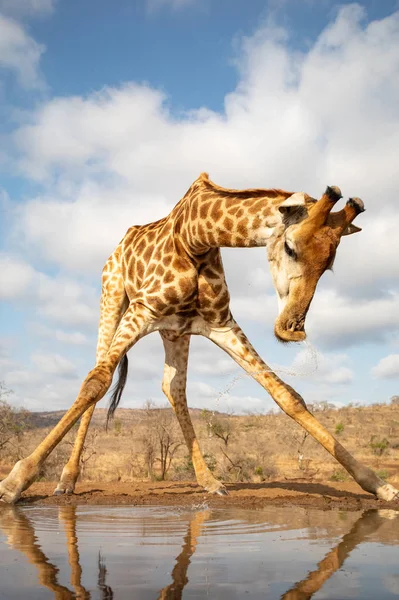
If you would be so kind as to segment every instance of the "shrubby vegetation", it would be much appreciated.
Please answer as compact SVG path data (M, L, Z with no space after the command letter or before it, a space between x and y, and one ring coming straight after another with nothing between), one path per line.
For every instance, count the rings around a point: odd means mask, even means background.
M282 413L235 415L203 410L191 410L191 414L198 439L208 466L215 476L226 482L266 482L276 479L293 479L345 481L350 479L330 455L301 428ZM106 409L96 409L82 457L81 474L83 479L95 481L174 480L194 480L194 470L176 418L170 406L158 407L147 401L141 410L119 409L107 432L105 428ZM381 477L388 479L399 472L399 396L394 396L389 405L378 404L368 407L350 406L338 409L324 402L312 405L311 409L317 417L357 458L381 473ZM0 384L0 480L9 470L15 461L30 453L60 418L64 412L31 413L12 407L12 393ZM42 479L56 481L69 457L78 425L77 423L47 460L40 475Z

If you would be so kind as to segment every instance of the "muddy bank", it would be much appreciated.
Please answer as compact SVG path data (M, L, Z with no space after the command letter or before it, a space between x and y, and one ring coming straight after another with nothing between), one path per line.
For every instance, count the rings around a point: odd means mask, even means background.
M185 506L199 504L206 502L209 507L223 507L260 508L271 505L282 506L301 506L326 510L334 509L359 510L378 508L391 508L399 510L399 504L380 501L364 491L355 483L316 482L312 483L299 480L290 480L256 484L251 483L227 484L228 496L209 495L193 482L155 482L105 483L91 482L78 484L75 495L69 496L52 496L56 483L41 482L33 484L23 495L18 504L24 504L50 506L79 505L130 505L134 506L163 505Z

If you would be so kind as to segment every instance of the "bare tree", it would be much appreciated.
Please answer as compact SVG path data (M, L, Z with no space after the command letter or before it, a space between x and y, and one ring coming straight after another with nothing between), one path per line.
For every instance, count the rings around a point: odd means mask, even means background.
M210 436L214 436L219 439L223 441L226 449L233 432L231 417L226 418L221 416L217 416L209 410L205 409L201 412L201 416L206 422L207 429Z
M302 431L295 434L294 433L294 438L297 444L298 464L299 469L301 470L305 470L306 468L303 463L304 459L304 446L309 435L310 434L306 431Z
M100 432L96 429L92 429L88 431L83 448L80 458L80 474L83 478L88 462L97 454L96 445L96 440ZM74 444L74 437L71 437L66 440L65 445L73 448Z
M88 462L97 454L96 447L96 440L100 432L96 429L88 431L83 449L80 460L81 468L81 475L83 478Z
M158 463L159 467L159 480L165 480L177 451L183 443L181 439L177 422L173 413L169 407L161 408L155 406L153 402L147 401L144 407L144 415L146 430L142 440L145 450L145 456L148 472L151 478L155 478L155 464Z

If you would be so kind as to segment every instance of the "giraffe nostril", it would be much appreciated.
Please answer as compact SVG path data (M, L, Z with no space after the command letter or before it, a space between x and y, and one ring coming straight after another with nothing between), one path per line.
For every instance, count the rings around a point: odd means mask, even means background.
M303 318L298 320L296 319L290 319L286 322L285 327L286 331L294 332L299 331L303 331L304 329L304 320Z

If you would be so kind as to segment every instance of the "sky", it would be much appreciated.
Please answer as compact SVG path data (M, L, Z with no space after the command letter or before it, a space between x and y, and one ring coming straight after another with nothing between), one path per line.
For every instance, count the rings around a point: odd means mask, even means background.
M33 410L65 409L71 405L87 372L94 366L102 266L128 228L164 217L203 170L209 173L212 180L225 187L276 187L320 196L327 185L339 185L345 197L361 196L367 209L355 222L364 230L341 241L333 271L322 276L307 318L308 342L281 346L272 336L277 304L264 248L222 250L233 314L263 358L310 403L327 401L339 406L385 402L399 392L399 237L397 233L399 174L399 3L389 0L369 0L360 3L306 0L87 0L0 0L0 380L13 391L9 402ZM205 339L193 337L189 364L188 405L237 413L270 411L274 404L265 391L242 372L229 357ZM142 407L147 399L165 404L161 389L163 354L159 334L151 334L129 351L130 373L121 407Z

